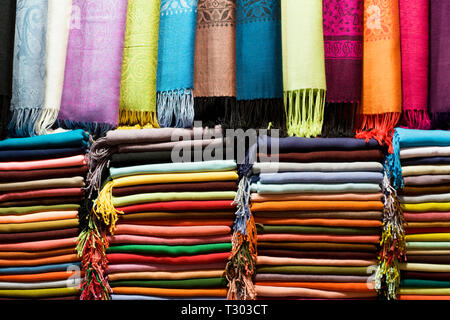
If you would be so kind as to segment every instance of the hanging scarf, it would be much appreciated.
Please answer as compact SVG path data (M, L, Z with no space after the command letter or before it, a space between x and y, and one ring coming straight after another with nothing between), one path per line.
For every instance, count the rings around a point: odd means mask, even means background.
M197 13L197 0L180 1L161 0L159 33L157 80L157 106L158 122L161 127L168 127L172 126L186 128L192 126L194 114L194 99L193 95L194 77L194 66L195 36Z
M432 118L432 125L433 129L443 129L448 130L450 127L450 92L449 88L450 74L450 27L449 23L450 13L450 3L447 1L436 1L431 1L430 34L431 53L430 62L430 98L429 102L430 106L430 111Z
M325 60L327 89L325 115L324 124L322 132L322 136L345 136L350 137L354 136L353 130L357 106L361 101L362 69L363 0L324 0L323 5L324 38L325 46Z
M281 47L281 9L279 0L257 1L237 0L236 9L236 71L237 105L233 121L236 128L267 128L271 122L274 128L284 128L285 122L283 99Z
M44 103L41 115L35 126L35 131L37 135L47 134L52 125L53 125L57 118L61 103L64 79L64 74L70 24L72 5L72 0L48 0L47 34L46 37L46 73L45 86Z
M83 128L94 136L103 135L109 130L117 126L119 97L120 77L123 47L123 39L125 24L126 2L121 0L73 0L72 24L70 29L61 107L58 117L58 125L67 128Z
M26 137L35 135L34 126L40 116L44 102L44 97L46 42L47 16L47 0L17 0L16 19L13 76L13 94L11 102L11 107L12 117L8 128L10 136Z
M402 98L401 77L400 33L399 22L399 11L398 0L366 0L364 4L363 81L361 113L356 137L364 139L374 138L381 144L386 143L389 148L389 152L392 153L392 137L395 125L399 121L401 113L401 102Z
M195 57L194 80L194 107L195 115L194 120L198 120L203 121L202 126L213 126L218 123L226 126L231 124L226 119L230 120L236 103L236 67L235 58L236 54L235 47L235 0L198 0L197 27L196 34Z
M156 89L158 45L159 17L161 0L129 0L127 13L125 39L123 55L123 63L120 93L120 111L119 124L122 126L132 126L139 125L145 127L159 127L157 122L156 111Z
M407 128L416 129L429 129L431 125L427 110L428 102L428 69L429 47L429 0L418 0L414 1L404 0L399 0L400 19L402 72L402 89L403 97L402 101L403 117L403 123Z
M307 0L281 0L282 26L282 41L284 100L287 118L287 131L290 136L315 137L321 134L323 122L326 88L323 33L322 12L322 0L311 1Z
M8 114L12 93L12 77L13 61L15 24L16 0L7 0L5 1L1 1L0 6L0 37L2 40L2 44L0 47L0 139L4 139L7 134L7 126Z

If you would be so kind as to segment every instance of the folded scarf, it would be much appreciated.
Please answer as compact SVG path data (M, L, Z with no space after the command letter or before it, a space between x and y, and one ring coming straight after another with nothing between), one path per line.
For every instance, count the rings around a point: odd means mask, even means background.
M78 215L78 211L50 211L46 212L42 212L30 214L21 215L17 216L15 215L10 215L0 216L0 223L22 223L31 222L48 221L68 219L76 218Z
M120 87L120 75L122 67L123 46L127 3L120 0L101 0L93 2L87 2L83 0L73 0L73 6L79 8L76 28L71 28L69 35L63 91L60 111L58 115L57 125L67 128L83 128L95 136L101 136L117 126L118 120L119 91ZM102 23L98 23L99 13L102 18Z
M194 265L176 264L159 264L155 263L137 264L108 264L108 265L105 271L108 275L108 277L120 276L123 274L127 274L134 278L139 277L140 273L145 273L157 277L163 273L169 273L175 277L175 273L199 272L212 271L221 270L222 274L225 269L226 263L226 259L220 262L218 262L205 264L203 263L200 271L198 266Z
M426 203L404 203L400 204L400 208L401 207L403 211L410 212L420 212L441 211L450 211L450 202L448 203L432 202L428 202Z
M397 298L399 300L450 300L450 295L445 296L439 295L440 296L426 295L418 295L420 294L415 295L411 295L401 294L403 295L398 295Z
M235 128L267 128L271 122L273 128L284 129L285 123L283 100L283 87L281 50L281 13L280 2L276 0L250 2L242 0L237 0L236 5L236 71L237 105L233 121Z
M56 281L41 282L27 283L13 282L15 283L5 282L0 282L0 289L18 290L37 289L56 288L71 287L80 283L82 279L78 278L73 278L69 279Z
M417 204L419 203L438 202L450 202L450 193L443 193L441 194L436 194L417 196L399 196L398 198L401 203Z
M258 235L258 241L276 242L280 241L281 242L323 242L346 243L373 243L375 244L379 242L380 238L378 235L374 236L355 236L351 235L347 236L337 235L318 235L302 234L273 233L267 234Z
M413 213L403 212L406 221L410 222L415 221L419 222L420 221L427 221L431 222L436 221L450 221L450 212L435 212L417 213Z
M350 252L342 251L344 252L332 251L299 251L295 250L267 249L259 249L257 253L261 256L286 257L298 258L319 259L357 259L370 260L375 258L376 254L372 253L362 252Z
M443 222L436 221L432 222L408 222L408 227L413 228L446 228L450 227L450 222Z
M63 89L67 50L68 46L69 31L71 24L72 0L48 0L48 7L47 28L46 39L46 74L45 83L44 102L41 114L37 121L34 129L37 135L41 135L49 133L48 128L49 130L56 120L60 109Z
M187 156L184 150L194 150L194 152L197 150L202 150L208 147L211 149L223 148L225 141L221 137L216 139L191 140L176 141L153 144L144 144L122 145L118 147L118 152L121 153L137 152L156 151L166 151L170 150L174 156L179 157L184 160L185 160ZM182 155L185 158L181 158Z
M227 283L226 279L221 277L216 278L194 279L170 280L133 280L111 281L109 282L112 288L116 287L131 286L141 287L162 288L175 288L196 289L216 288L221 287L225 287Z
M170 257L166 256L153 256L141 255L125 253L115 253L107 254L107 258L110 264L128 263L145 264L151 263L168 264L176 264L174 265L186 264L201 265L211 263L223 262L227 260L229 256L229 251L224 253L213 253L196 255L188 256ZM0 271L1 274L1 268Z
M151 203L135 205L117 208L127 214L131 213L155 211L155 212L166 211L176 211L180 212L195 211L206 211L204 212L215 210L223 211L224 210L233 210L235 207L232 202L228 200L224 200L208 201L175 201L171 202Z
M222 276L224 270L198 270L200 271L172 272L144 272L122 273L114 273L108 275L108 281L131 280L163 280L161 279L170 280L195 279L208 278L218 278Z
M84 187L84 178L80 176L77 177L49 179L20 182L0 183L0 192L6 192L28 190L34 190L46 188L53 189L67 187L67 188Z
M108 253L123 253L146 254L160 255L173 256L185 256L203 254L218 252L229 252L231 249L231 242L227 243L215 243L211 244L189 245L175 245L177 246L169 245L115 245L111 246L105 251Z
M11 252L5 251L7 252L0 252L0 259L7 259L11 260L18 259L35 259L51 257L53 258L65 255L73 254L77 252L76 251L75 247L71 248L66 248L36 252L17 252L15 251Z
M400 26L401 48L402 82L402 99L403 121L406 127L412 129L430 129L431 123L428 114L428 84L429 42L429 1L425 0L413 1L403 0L399 0Z
M345 172L349 171L358 172L370 171L380 172L384 169L381 163L373 162L325 162L303 163L281 162L258 162L253 165L252 169L254 173L282 172L297 171L308 172L312 171L323 172L336 172L340 171Z
M433 165L420 165L406 166L402 166L402 173L403 177L411 176L426 175L439 175L450 174L450 165L442 165L437 164Z
M79 293L79 289L75 287L64 287L60 288L56 288L36 289L0 289L0 297L26 298L36 299L39 298L58 297L69 296L74 295Z
M405 236L406 241L417 241L436 242L440 242L449 241L450 243L450 233L429 233L425 234L410 234Z
M216 182L194 182L180 183L158 184L154 184L142 185L127 187L114 187L111 194L115 197L141 193L164 192L171 192L194 191L232 191L237 190L237 183L233 181L223 182L218 181ZM0 182L1 180L1 173L0 175Z
M256 217L256 223L260 224L264 224L259 231L263 234L266 233L304 233L308 231L312 233L335 234L375 234L379 231L377 227L381 226L381 221L371 220L358 220L336 219L279 219L273 218L267 219ZM305 227L307 226L316 226L314 227Z
M175 297L190 297L188 298L197 297L226 297L227 289L183 289L161 288L132 287L115 287L113 291L116 294L127 294L148 295L152 296Z
M0 170L4 171L21 170L30 170L47 169L62 168L71 167L82 166L86 165L86 159L84 155L79 155L75 156L61 158L41 160L25 161L4 162L0 162Z
M40 251L57 249L71 247L73 248L75 246L77 238L66 238L46 240L36 241L29 241L17 243L0 243L0 251Z
M251 183L251 191L256 192L260 194L276 194L307 193L318 193L322 194L331 193L346 193L350 192L357 193L367 193L380 192L381 190L379 184L359 183L326 184L309 184L305 183L293 184L263 184L259 182L257 183Z
M69 203L67 197L73 196L75 197L79 197L77 202L80 201L84 191L80 188L57 188L55 189L45 189L26 191L13 192L0 194L0 203L12 200L30 199L43 198L52 198L53 201L57 197L62 197L57 203ZM41 199L37 203L42 204ZM8 206L12 206L9 203Z
M194 100L195 120L202 121L204 126L212 126L221 122L227 126L231 125L236 102L236 5L236 1L228 0L217 1L213 0L199 0L198 5L195 48L194 79Z
M436 280L449 279L450 275L450 273L436 272L426 272L406 271L402 271L401 274L402 278L407 279L417 279L432 280Z
M191 127L194 115L194 99L193 95L194 79L194 63L195 43L197 12L197 1L185 2L162 0L160 10L157 76L157 92L156 97L158 120L159 125L163 127L169 127L173 125L176 127Z
M77 167L73 167L52 169L32 170L28 170L24 171L20 170L4 171L0 171L0 183L14 181L28 181L39 180L47 178L65 178L79 176L85 176L87 172L87 166L79 166Z
M28 200L21 200L0 202L0 209L9 207L24 206L48 205L55 205L71 203L77 203L81 201L81 197L58 197L54 198L36 198ZM79 194L82 195L82 190L78 190ZM55 190L61 190L60 188Z
M348 266L291 266L265 266L257 268L257 274L269 273L284 274L313 274L315 275L319 274L338 275L367 276L367 267L363 266L354 266L356 267Z
M358 220L362 219L373 220L381 220L382 216L382 212L380 211L327 211L310 212L306 211L290 211L286 213L278 212L258 212L254 214L258 219L263 218L269 218L274 221L281 218L290 219L310 219L314 218L323 219L340 219L351 220L355 219ZM348 223L352 223L349 220Z
M399 290L399 294L402 295L445 295L449 296L450 294L450 288L440 288L436 289L432 288L416 288L412 289L406 288L400 288Z
M41 281L41 282L52 281L65 280L76 275L76 271L59 271L55 272L51 272L32 274L26 274L4 275L0 275L0 281L7 282L14 282L31 283Z
M345 259L347 260L339 259L316 259L294 258L278 257L264 256L258 255L257 262L258 265L282 265L319 266L367 266L374 265L376 261L374 260L355 260Z
M152 164L118 168L110 167L110 178L115 179L121 177L141 174L164 173L193 172L202 172L221 171L236 170L236 162L233 160L220 160L214 161L193 162L181 163L172 163Z
M68 229L61 229L46 231L30 232L22 233L4 234L0 234L0 242L5 244L8 243L12 243L17 242L17 238L23 241L30 241L49 240L61 238L75 238L79 233L79 228L70 228Z
M211 219L216 219L220 218L225 219L229 219L233 217L235 213L233 209L228 211L218 211L204 212L200 211L196 212L152 212L140 213L121 215L118 221L148 221L157 222L161 220L172 221L175 223L181 223L180 218L185 219L203 219L203 221Z
M405 185L410 186L421 186L440 185L444 185L449 183L450 181L450 175L422 175L418 176L413 176L405 177L403 180Z
M155 236L175 238L180 237L184 237L213 236L230 234L231 228L227 226L182 226L178 227L174 226L146 226L136 225L118 224L114 233L116 235L126 234L127 235Z
M262 184L267 184L312 183L381 183L383 179L383 174L380 172L282 172L280 173L261 173L259 176L259 182Z
M58 205L44 205L28 206L14 207L0 208L0 216L9 215L19 215L35 213L39 212L54 211L70 211L79 209L80 205L76 204L60 204Z
M54 264L44 265L40 266L22 267L0 268L0 274L6 275L9 274L11 275L16 274L38 274L42 272L65 271L69 270L76 267L80 268L81 266L79 262L70 262L72 263Z
M446 250L450 249L450 243L448 242L416 242L408 241L406 244L407 249L410 250ZM426 270L415 270L418 271L428 271Z
M251 212L268 211L310 211L331 210L344 211L355 210L359 211L380 210L384 207L383 203L379 201L368 201L364 202L352 201L268 201L270 202L251 203Z
M62 255L53 257L48 257L36 259L0 259L0 267L13 267L32 266L36 266L48 264L53 264L73 262L79 261L80 257L75 254Z
M359 0L348 0L344 1L328 0L323 0L323 25L325 52L325 64L327 88L326 104L322 136L354 136L353 132L355 120L356 108L361 99L362 73L362 47L363 25L363 1Z
M268 155L264 153L258 153L257 158L262 162L266 159L274 158L281 162L343 162L347 161L364 162L382 162L384 158L384 153L380 150L349 150L345 151L319 151L295 153L286 153L274 154Z
M0 233L7 233L26 232L52 230L79 227L79 221L77 217L72 219L68 219L47 221L32 222L22 223L8 223L0 224Z
M429 147L409 147L403 148L403 146L400 150L400 159L407 159L423 157L444 156L449 156L450 154L450 147L446 146L431 146Z
M444 1L432 1L430 4L430 77L429 110L432 117L432 128L439 129L449 130L448 122L449 118L449 107L450 95L447 89L449 80L448 75L450 71L450 66L449 62L450 56L450 27L447 22L450 14L450 4Z
M111 294L111 300L117 300L121 301L126 300L158 300L170 300L174 299L179 300L226 300L226 298L212 297L189 297L185 298L175 297L170 297L148 296L143 295L123 294Z
M0 38L3 39L0 53L0 139L4 139L7 135L8 115L12 94L12 78L13 68L15 23L16 13L16 0L3 1L0 5Z
M322 282L335 283L343 283L341 284L350 283L367 283L370 277L364 276L357 276L335 275L299 275L277 274L257 274L255 277L255 281L258 282L281 281L282 282L311 282L318 283Z
M119 244L123 244L148 245L154 244L165 245L192 245L203 244L231 242L231 235L212 236L194 237L183 237L171 238L147 236L121 235L117 235L108 238L110 245Z
M388 0L381 3L377 0L364 1L363 70L362 101L359 113L361 117L356 136L363 139L375 138L380 144L386 144L389 149L389 153L393 153L392 140L395 126L401 117L402 96L401 67L399 11L399 0Z
M377 293L373 290L372 292L347 292L329 291L313 289L305 288L283 287L274 286L256 285L255 287L258 297L284 297L282 298L291 297L318 298L323 299L341 299L358 298L362 297L366 298L371 297L376 297Z
M406 233L407 234L417 234L436 233L450 233L450 228L446 227L427 227L421 228L415 227L417 228L407 228ZM433 219L428 219L428 221L433 221ZM445 221L449 221L447 217ZM405 220L408 222L408 221L406 218ZM440 219L436 219L437 221Z
M450 164L450 157L426 157L424 158L418 158L414 159L402 160L401 163L403 166L420 165Z
M262 195L257 193L253 193L249 196L252 202L278 201L292 201L313 200L311 201L320 200L328 200L361 201L381 201L383 196L381 193L363 193L359 194L355 193L328 194L319 194L321 195L313 194L285 194L280 195L276 194L272 195Z
M128 222L131 224L140 225L163 226L227 226L232 227L233 223L232 219L220 219L214 218L202 219L194 218L196 219L184 220L180 221L170 220L155 220L133 221Z
M369 252L374 252L377 250L377 246L368 244L342 243L336 243L314 242L306 242L302 243L296 242L270 242L258 241L258 249L261 248L298 250L325 250L346 251Z
M326 88L322 12L322 1L292 0L281 0L282 40L283 74L284 101L287 119L287 131L290 136L315 137L321 134L323 122Z
M369 292L374 290L373 288L371 289L367 283L354 283L350 282L346 283L326 283L328 282L320 283L301 282L287 281L272 281L268 282L256 282L255 285L268 286L273 286L277 287L290 288L288 287L294 288L326 290L335 290L338 292L350 292L354 293L365 292Z
M19 159L22 161L31 160L37 160L44 159L65 157L77 155L86 153L86 150L83 148L59 148L57 149L46 149L24 150L16 150L0 151L0 161L13 161Z
M422 187L404 186L402 190L398 192L400 193L399 194L407 196L416 196L434 194L446 193L450 193L450 186L446 185L442 185L444 186L426 186Z
M48 1L42 0L37 1L23 0L18 0L16 7L15 45L14 50L13 77L11 107L11 118L8 128L10 136L26 137L35 135L35 125L41 114L44 103L45 83L46 72L44 72L46 65L46 39L47 23Z
M414 255L408 254L408 262L411 263L422 263L443 264L450 264L450 256L446 255L427 255L429 256L423 255Z

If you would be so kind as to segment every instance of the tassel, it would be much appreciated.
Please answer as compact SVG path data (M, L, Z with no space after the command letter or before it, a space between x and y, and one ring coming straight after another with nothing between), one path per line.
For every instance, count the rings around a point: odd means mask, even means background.
M356 138L360 139L364 139L367 141L370 139L374 139L381 145L387 145L389 153L393 153L392 137L393 137L395 127L400 119L401 113L392 112L394 113L374 114L365 114L360 117L360 121L359 128L356 133Z
M47 108L43 109L40 117L36 122L34 130L37 135L42 135L49 134L49 130L53 125L56 122L59 111L59 109L54 109Z
M450 113L448 112L434 112L430 115L432 116L431 123L431 129L438 130L449 130L450 128Z
M354 129L357 106L357 103L326 103L324 114L324 122L321 137L355 137Z
M10 137L29 137L36 136L35 128L35 124L36 124L41 115L42 109L38 108L20 108L12 110L12 117L9 123L8 130Z
M110 226L109 230L113 235L116 223L118 219L118 214L122 214L125 212L116 210L112 202L112 190L114 186L114 181L110 181L105 184L103 188L100 192L97 198L94 202L93 210L97 218L102 219L105 224Z
M161 127L190 128L193 126L194 114L194 98L192 89L186 89L182 90L176 90L160 92L157 92L157 106L158 122Z
M289 136L310 137L316 137L320 135L322 130L324 115L326 89L300 89L300 90L288 91L284 93L284 102L287 121L287 132Z
M229 128L230 122L225 120L232 117L232 110L235 110L236 101L236 97L194 97L194 121L202 121L201 125L204 127L213 127L217 125L221 125L222 129L225 130Z
M94 140L105 136L108 131L115 129L115 125L107 123L85 122L74 121L57 119L53 127L55 128L59 126L59 127L72 130L77 129L82 129L90 133Z
M402 123L401 127L403 127L411 129L416 129L429 130L431 127L431 121L429 117L428 112L425 110L404 110L403 112L403 116Z
M158 124L156 112L148 111L141 111L120 109L119 114L119 129L140 128L159 128L159 124Z

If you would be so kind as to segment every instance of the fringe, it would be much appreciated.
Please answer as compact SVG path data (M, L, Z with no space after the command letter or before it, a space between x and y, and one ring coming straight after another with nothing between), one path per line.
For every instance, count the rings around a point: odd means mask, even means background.
M358 104L356 103L326 103L325 107L324 116L324 123L322 129L322 137L354 137L355 135L354 131L356 112Z
M396 299L397 293L400 283L400 272L398 264L400 262L405 261L406 257L405 222L397 197L397 192L391 185L387 174L385 171L382 187L384 198L383 221L383 228L380 242L381 250L378 259L378 267L375 276L375 289L389 300Z
M284 93L284 99L285 111L287 119L287 132L289 136L310 137L316 137L321 134L324 117L325 97L326 93L326 89L299 89L301 90L288 91Z
M59 127L67 129L82 129L90 133L93 139L97 139L105 136L108 131L115 129L116 125L106 123L86 122L73 121L67 120L57 119L53 127L54 128Z
M233 229L232 244L232 251L227 264L225 272L225 276L228 281L228 287L227 300L256 300L256 290L253 281L253 277L255 273L257 254L257 235L255 222L249 208L250 188L250 184L246 176L240 180L237 194L233 203L237 205L236 217Z
M115 230L115 226L118 219L118 214L122 214L125 212L117 210L114 206L112 202L112 190L114 186L114 181L108 181L100 192L97 198L94 202L93 211L98 219L102 219L105 224L110 226L109 231L113 235Z
M431 127L431 121L429 117L428 112L425 110L419 109L421 110L404 110L403 112L402 125L400 126L410 129L416 129L429 130Z
M119 129L136 128L159 128L159 124L158 124L156 112L152 111L141 111L121 109L119 111Z
M193 126L194 114L194 98L192 89L184 89L176 90L160 92L157 92L157 108L158 122L161 127L190 128Z
M393 153L392 138L396 124L400 121L401 113L391 112L392 113L374 114L364 114L358 119L360 123L357 127L359 128L356 133L356 138L360 139L364 139L367 141L370 139L374 139L381 145L387 145L389 153Z
M48 131L53 125L56 122L59 111L59 109L54 109L46 108L44 109L43 109L40 117L36 123L34 129L36 134L39 135L44 135L49 133Z
M217 125L221 125L224 130L229 128L230 121L227 121L224 119L232 117L232 110L235 110L236 106L236 97L194 97L194 121L202 121L202 127L213 127Z
M38 108L18 108L12 110L12 116L8 128L9 135L12 137L29 137L36 136L35 129L35 125L41 115L42 109Z
M450 112L434 112L432 113L431 114L431 127L432 129L449 130L450 128Z

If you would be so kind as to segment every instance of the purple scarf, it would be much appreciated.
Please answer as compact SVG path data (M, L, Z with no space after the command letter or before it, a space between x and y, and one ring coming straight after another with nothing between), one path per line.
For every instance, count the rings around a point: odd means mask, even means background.
M450 129L450 38L450 1L432 0L430 4L431 11L430 22L430 38L431 48L430 52L431 56L430 63L430 93L429 108L432 118L432 129Z
M323 21L327 91L326 98L327 106L325 109L325 119L322 134L324 136L353 136L353 131L356 108L359 103L361 98L362 72L362 43L363 21L363 0L323 0Z
M119 0L73 0L72 23L70 30L66 62L64 85L61 107L58 117L58 125L67 128L82 128L96 136L101 136L118 125L118 119L123 46L127 8L127 1Z

